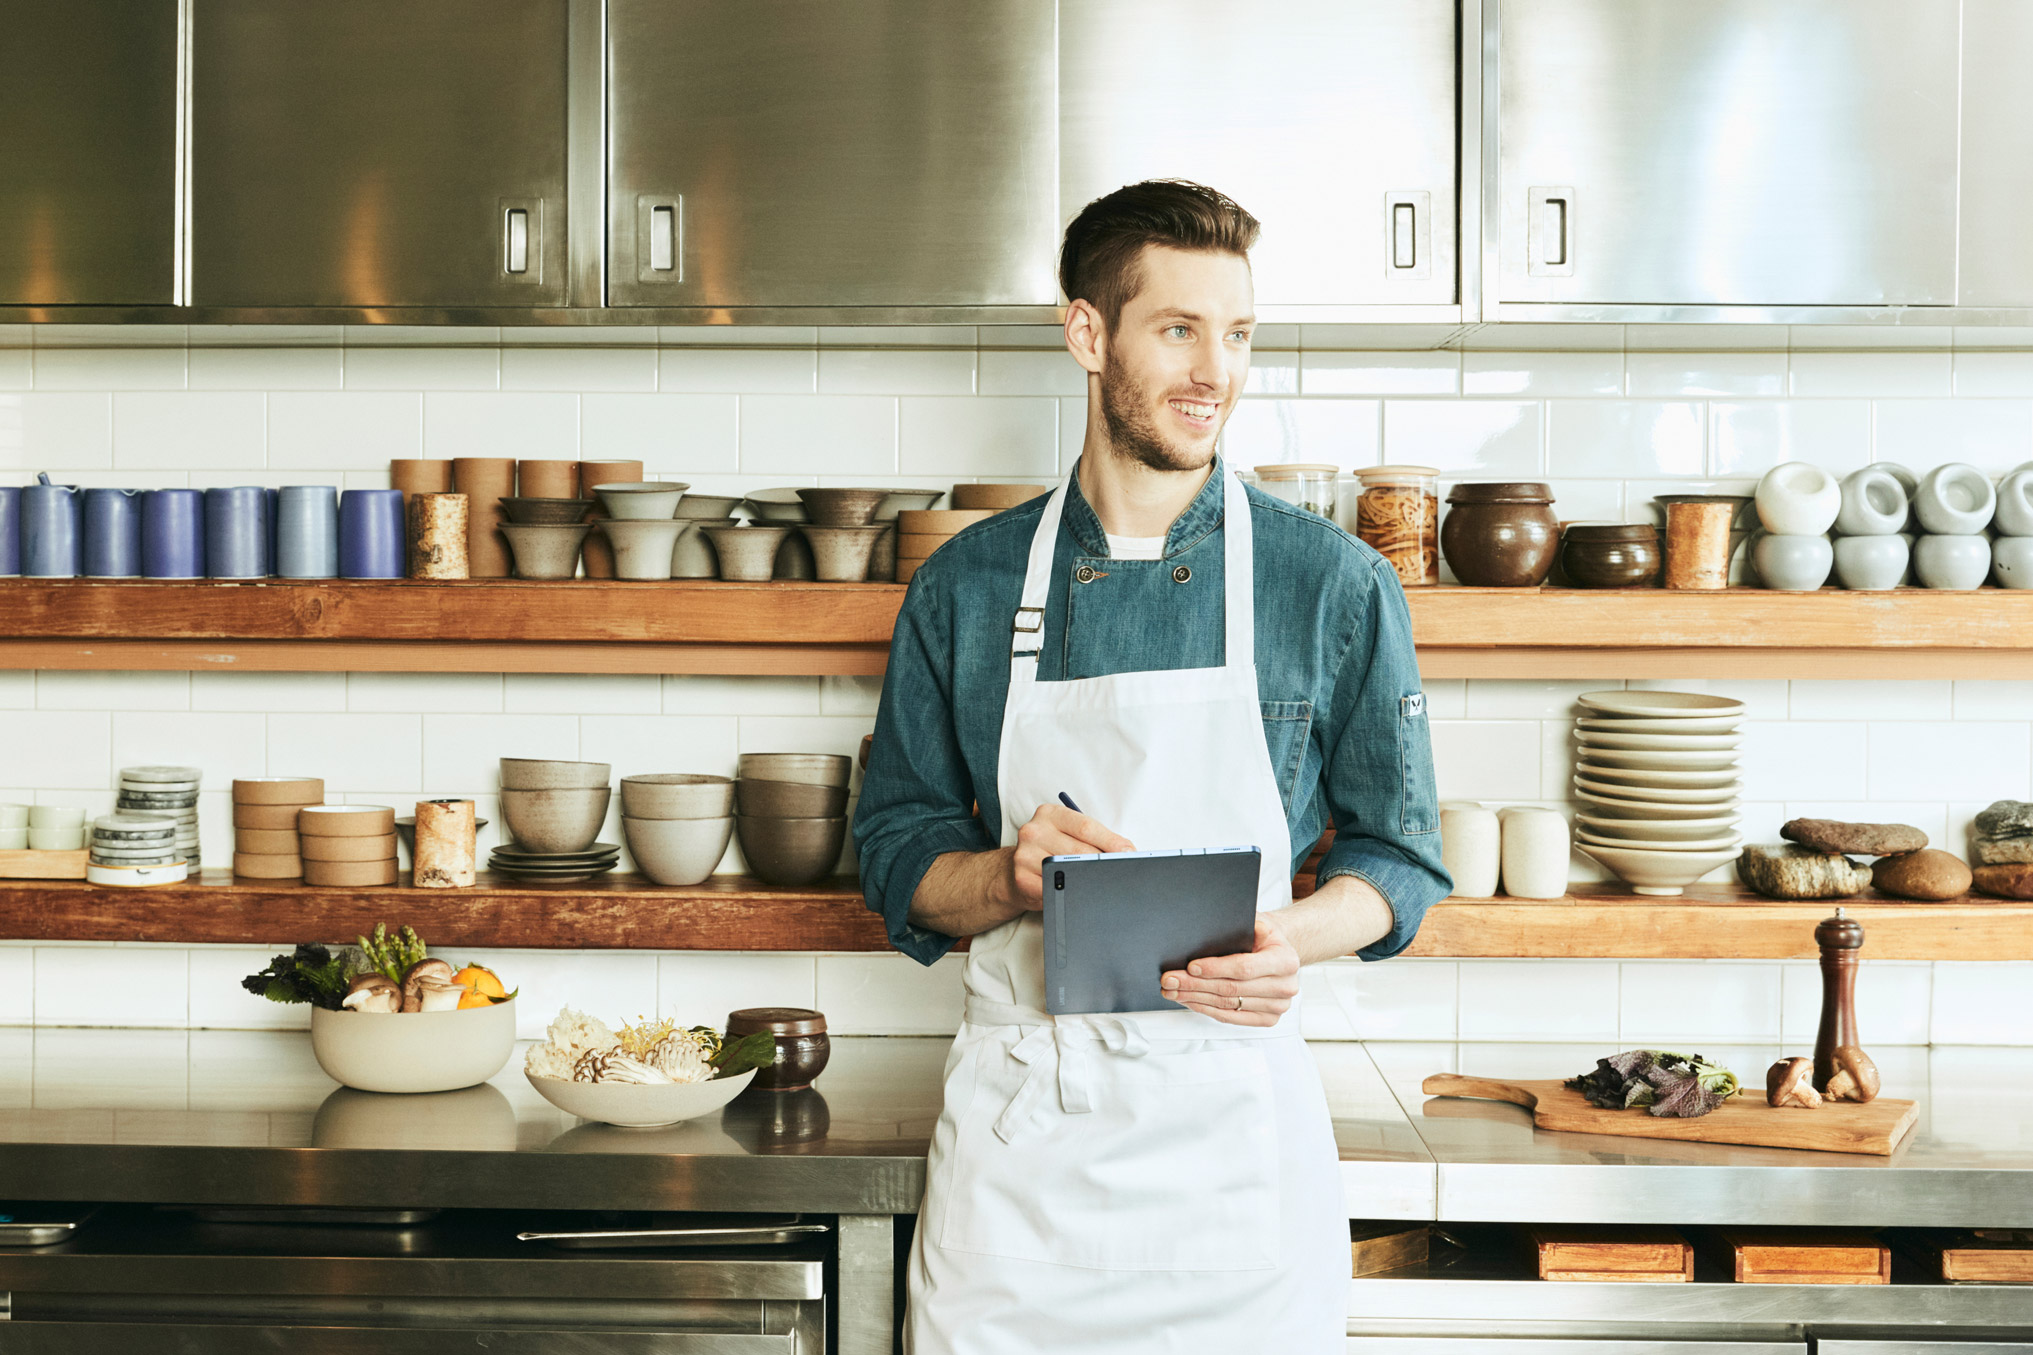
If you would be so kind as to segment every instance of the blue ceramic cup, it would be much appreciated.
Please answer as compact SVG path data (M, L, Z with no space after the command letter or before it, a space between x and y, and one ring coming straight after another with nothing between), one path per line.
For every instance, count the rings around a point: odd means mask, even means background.
M346 490L341 497L339 509L339 572L342 577L354 579L393 579L405 577L405 543L403 493L395 489Z
M76 487L51 484L46 472L23 491L21 538L22 572L29 577L56 578L77 577L82 563L79 501Z
M268 575L267 494L262 487L234 487L206 489L205 530L207 576L222 579L262 578Z
M86 577L109 578L133 578L141 574L141 510L138 490L94 487L83 490L83 572Z
M189 579L205 577L205 493L196 489L176 488L150 491L141 496L141 547L143 575L150 578Z
M335 577L339 571L339 516L337 490L327 485L283 487L279 493L276 518L276 573L283 578L318 579Z
M0 486L0 577L17 577L21 571L21 518L22 488L18 486Z

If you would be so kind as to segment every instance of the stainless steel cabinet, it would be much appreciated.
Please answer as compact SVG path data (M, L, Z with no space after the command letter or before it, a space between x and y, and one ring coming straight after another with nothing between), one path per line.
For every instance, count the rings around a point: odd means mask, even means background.
M7 67L0 79L0 305L169 304L175 299L178 30L177 0L0 0L0 45Z
M1737 1341L1682 1338L1676 1335L1614 1339L1586 1337L1535 1337L1522 1333L1518 1335L1470 1336L1363 1336L1349 1339L1347 1355L1807 1355L1807 1346L1801 1341Z
M1263 239L1252 257L1259 305L1446 304L1456 299L1456 24L1454 0L1273 0L1240 8L1230 0L1060 0L1060 217L1063 224L1092 199L1127 183L1154 177L1184 177L1206 182L1234 198L1263 222Z
M609 303L682 307L1051 305L1054 240L1053 0L931 5L913 0L609 0Z
M1670 305L1953 305L1956 299L1958 0L1501 0L1498 116L1499 300Z
M199 0L194 8L192 296L197 305L229 307L337 306L372 307L546 306L566 301L566 0Z
M1959 304L1978 307L2033 306L2033 127L2033 80L2027 79L2027 55L2033 51L2033 7L2022 0L1963 0L1963 81Z

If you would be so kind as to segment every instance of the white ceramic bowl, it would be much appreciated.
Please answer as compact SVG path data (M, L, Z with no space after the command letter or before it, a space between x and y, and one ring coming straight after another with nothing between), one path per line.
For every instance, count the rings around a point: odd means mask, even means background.
M311 1024L312 1049L323 1071L341 1084L364 1091L411 1093L449 1091L484 1082L504 1068L515 1045L516 1006L513 1000L485 1007L426 1013L363 1013L313 1008Z
M1993 569L1997 583L2004 588L2018 589L2033 588L2033 536L2021 537L2000 537L1992 543Z
M1843 536L1884 536L1901 532L1910 515L1909 495L1900 481L1881 466L1872 465L1853 472L1841 482L1841 505L1834 527Z
M1990 573L1992 564L1992 543L1983 534L1969 535L1926 535L1919 538L1914 548L1913 564L1922 586L1939 590L1970 590L1981 586Z
M1576 813L1576 823L1583 830L1601 838L1637 843L1678 841L1691 842L1728 835L1733 832L1738 821L1734 815L1678 819L1599 817L1592 813Z
M1717 801L1686 803L1656 802L1594 793L1576 788L1574 797L1589 815L1606 820L1698 820L1735 812L1740 802L1734 798Z
M1828 472L1810 463L1797 461L1780 464L1765 474L1754 492L1757 516L1767 532L1785 535L1817 536L1828 531L1836 520L1842 501L1840 485Z
M2002 535L2015 537L2033 536L2033 469L2022 467L2008 474L1998 485L1994 525Z
M1618 734L1582 729L1577 735L1578 743L1584 747L1631 751L1724 751L1736 749L1742 740L1740 734Z
M1975 467L1964 463L1947 463L1931 469L1921 481L1913 499L1914 514L1926 532L1937 535L1970 536L1982 532L1991 522L1997 507L1996 491L1989 478Z
M734 803L734 782L730 777L698 773L654 773L625 776L620 782L622 814L626 817L653 819L717 818L732 816Z
M1573 782L1576 791L1615 798L1674 805L1692 805L1711 806L1734 800L1740 788L1740 782L1732 780L1718 787L1658 787L1596 781L1578 773Z
M1723 850L1736 846L1741 840L1741 833L1729 832L1692 840L1655 839L1642 841L1618 838L1586 831L1576 831L1576 841L1585 846L1597 845L1614 848L1641 849L1651 851L1702 852Z
M1620 769L1671 771L1732 771L1739 765L1736 753L1728 750L1663 751L1586 748L1581 751L1580 759L1583 764Z
M1738 774L1733 770L1710 771L1706 770L1686 771L1622 768L1597 765L1584 761L1577 764L1577 775L1621 786L1640 786L1712 794L1737 784Z
M1632 716L1653 719L1714 718L1743 718L1746 703L1736 699L1689 692L1637 690L1606 690L1581 694L1576 701L1582 708L1598 716Z
M646 1085L566 1081L524 1074L539 1093L554 1106L579 1118L626 1127L657 1127L700 1117L724 1107L750 1085L757 1071L752 1069L735 1076L697 1083Z
M639 819L623 816L622 827L629 850L642 874L653 882L664 886L692 886L708 878L724 856L735 825L732 815L723 818L701 819Z
M611 798L610 790L603 787L590 789L521 790L504 789L498 793L502 817L512 841L528 851L543 854L581 853L592 847L604 823Z
M1904 535L1889 535L1858 535L1838 538L1833 544L1835 576L1845 589L1871 591L1898 588L1911 566L1911 544Z
M1736 732L1740 726L1740 717L1668 719L1639 717L1584 716L1575 722L1578 729L1596 732L1627 734L1649 733L1692 734L1727 734Z
M1832 544L1826 536L1767 533L1759 537L1752 547L1753 565L1764 587L1776 591L1815 591L1826 583L1832 571L1834 556Z
M505 757L500 759L500 786L505 789L526 790L606 788L611 784L612 764L603 762Z
M1694 883L1710 872L1741 856L1740 846L1710 852L1660 851L1577 843L1577 849L1629 883L1638 894L1669 896L1682 894L1686 885Z

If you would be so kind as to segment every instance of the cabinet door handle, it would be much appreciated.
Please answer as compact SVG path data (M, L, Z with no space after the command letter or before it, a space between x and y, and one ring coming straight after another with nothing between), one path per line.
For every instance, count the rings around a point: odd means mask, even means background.
M511 208L506 211L504 228L505 272L517 275L526 274L528 270L529 248L528 211L522 208Z
M1395 280L1430 278L1432 271L1432 195L1428 190L1390 192L1386 194L1386 216L1384 224L1386 277Z
M676 209L672 206L657 206L652 209L650 240L650 268L655 271L669 271L674 269L676 232Z
M637 256L637 281L665 284L685 282L684 198L681 194L638 195L636 208Z
M1572 276L1574 248L1574 189L1567 186L1532 187L1528 193L1527 216L1528 275L1536 276Z

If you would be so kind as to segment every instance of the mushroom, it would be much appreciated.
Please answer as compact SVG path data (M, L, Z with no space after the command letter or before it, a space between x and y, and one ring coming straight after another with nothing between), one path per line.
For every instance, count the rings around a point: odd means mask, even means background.
M1880 1074L1867 1054L1857 1045L1840 1046L1834 1051L1835 1071L1828 1080L1824 1093L1827 1099L1852 1101L1861 1103L1873 1100L1879 1093L1881 1086Z
M380 973L369 973L357 976L351 982L341 1005L345 1009L358 1012L395 1013L402 1009L403 994L401 988Z
M1797 1057L1778 1060L1767 1071L1767 1097L1769 1105L1776 1108L1785 1107L1814 1108L1822 1103L1823 1097L1812 1085L1813 1065L1811 1059Z
M468 991L463 985L437 983L426 980L417 987L419 1002L417 1010L425 1012L456 1010Z
M401 1011L406 1012L418 1012L426 1009L423 1004L423 990L426 985L448 985L459 987L454 982L456 972L448 961L437 958L426 958L412 965L404 974L401 986Z

